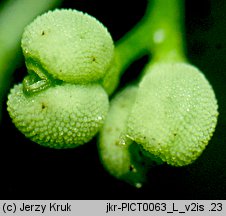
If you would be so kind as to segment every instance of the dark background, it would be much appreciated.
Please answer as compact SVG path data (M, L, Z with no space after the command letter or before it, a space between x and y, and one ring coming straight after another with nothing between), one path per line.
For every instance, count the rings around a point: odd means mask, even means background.
M150 179L147 185L140 189L136 189L110 176L103 168L99 161L95 138L92 142L75 149L65 150L56 150L45 148L26 139L12 124L4 105L3 121L0 127L1 142L0 147L0 199L226 199L226 85L226 0L186 0L186 27L187 55L190 61L202 70L214 88L219 104L219 110L220 114L216 130L212 139L206 149L198 160L191 165L181 168L176 168L164 165L153 168L150 172ZM125 34L144 14L146 4L145 0L134 1L118 0L101 1L97 0L64 0L62 7L78 9L93 15L107 27L115 41ZM144 57L133 64L124 75L122 85L136 76L148 59ZM22 64L15 72L11 86L21 80L27 72Z

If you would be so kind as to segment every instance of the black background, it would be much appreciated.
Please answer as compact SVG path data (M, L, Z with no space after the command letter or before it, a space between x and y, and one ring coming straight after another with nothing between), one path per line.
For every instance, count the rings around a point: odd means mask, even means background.
M226 89L225 85L226 77L226 0L186 0L185 23L186 29L187 55L190 61L202 70L214 88L219 104L219 110L220 114L217 127L213 137L206 149L198 160L191 165L181 168L176 168L164 165L153 168L150 172L150 179L147 185L140 189L135 188L110 176L103 168L99 161L96 143L96 139L89 143L76 149L64 150L56 150L45 148L26 139L12 124L4 105L3 121L0 127L1 142L0 147L0 199L226 199ZM93 15L107 27L115 41L121 37L143 16L147 2L143 0L136 1L116 0L101 1L97 0L65 0L61 7L78 9ZM148 59L144 57L133 64L122 78L122 85L136 76ZM15 72L11 86L22 80L26 72L23 64Z

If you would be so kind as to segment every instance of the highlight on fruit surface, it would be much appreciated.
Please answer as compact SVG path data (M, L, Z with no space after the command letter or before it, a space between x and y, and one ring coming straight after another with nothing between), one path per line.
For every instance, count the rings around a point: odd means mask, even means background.
M147 72L140 83L135 102L128 117L126 133L128 138L141 145L145 150L158 157L162 160L171 165L178 166L188 165L197 159L203 151L211 138L216 127L218 112L217 102L212 88L205 77L197 68L186 63L158 63L147 69Z

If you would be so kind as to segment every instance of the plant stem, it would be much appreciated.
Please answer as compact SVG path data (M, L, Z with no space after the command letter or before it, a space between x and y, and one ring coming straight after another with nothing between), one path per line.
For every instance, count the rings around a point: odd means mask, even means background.
M119 40L117 41L115 45L116 45L115 50L118 62L120 73L122 74L133 61L147 54L150 54L150 50L149 43L151 39L151 35L146 33L148 33L150 28L151 28L151 23L150 21L151 17L151 13L150 9L151 4L149 3L147 6L146 12L143 18L128 32Z
M184 56L185 50L183 36L184 29L183 22L184 24L183 9L184 0L149 0L145 16L136 26L121 39L116 43L116 53L118 57L121 73L123 73L130 64L130 63L146 54L151 55L152 53L153 61L151 62L168 61L186 61L185 54Z
M32 21L35 17L49 9L56 7L60 4L61 0L8 0L1 5L0 10L0 121L1 117L2 104L6 93L9 87L11 79L12 74L16 66L22 57L21 53L20 44L21 35L22 35L24 27Z
M184 0L152 0L152 21L151 19L152 25L150 31L151 36L152 34L152 39L150 42L150 47L152 51L153 55L153 61L164 61L164 62L168 61L172 62L173 61L185 61L184 40L183 31L184 33L184 6Z

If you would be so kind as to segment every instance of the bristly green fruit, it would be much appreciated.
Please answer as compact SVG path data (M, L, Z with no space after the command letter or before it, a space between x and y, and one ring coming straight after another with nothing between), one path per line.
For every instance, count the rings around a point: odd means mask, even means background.
M12 89L9 95L7 104L8 106L8 111L16 127L27 137L31 139L31 140L44 146L60 149L61 148L72 148L86 143L92 139L100 129L102 126L107 113L109 104L107 95L103 88L99 85L94 84L90 85L79 85L65 84L52 87L38 93L31 95L24 94L22 84L18 84Z
M78 84L94 82L100 81L105 75L106 71L110 68L114 55L114 46L111 36L105 27L97 20L93 17L85 13L70 9L53 10L48 12L36 18L31 24L26 27L22 37L21 45L28 70L33 72L40 76L47 76L70 83Z
M123 139L126 138L122 135L125 133L126 126L126 122L128 115L135 100L136 94L138 88L134 86L130 86L126 88L113 99L110 104L110 109L103 127L100 132L99 142L98 145L99 155L102 163L105 168L110 174L119 179L125 181L138 188L140 188L146 180L146 176L149 166L149 160L143 154L142 147L133 142Z
M140 84L136 99L128 118L127 125L127 135L130 139L139 144L147 151L171 165L178 166L188 165L197 159L203 151L208 143L215 129L218 113L218 108L216 99L212 88L202 73L195 67L185 63L163 64L156 64L148 69L148 73L143 78Z
M106 28L100 22L90 15L74 10L58 9L46 13L36 18L31 24L26 27L22 37L21 45L25 57L25 61L29 74L24 78L23 83L15 86L11 91L8 98L8 111L16 127L27 137L33 141L45 146L53 148L72 148L88 142L95 136L102 126L108 110L109 104L107 93L112 92L117 80L111 85L108 78L113 76L109 73L117 73L114 62L114 47L112 39Z

